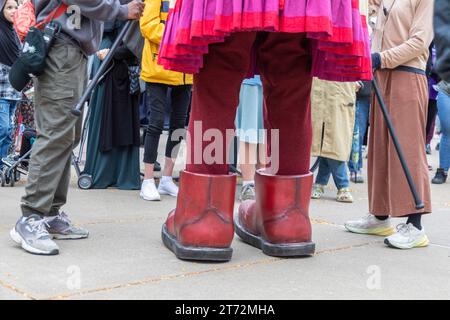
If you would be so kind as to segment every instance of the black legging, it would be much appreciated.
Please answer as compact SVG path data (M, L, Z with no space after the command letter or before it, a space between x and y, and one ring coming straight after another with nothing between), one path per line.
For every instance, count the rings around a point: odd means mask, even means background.
M435 121L438 110L437 107L437 101L435 100L429 99L426 129L426 136L427 144L431 141L432 137L432 132L429 131L433 129L434 129L433 125Z
M19 156L22 157L28 152L31 150L32 144L32 139L36 138L36 132L37 131L28 129L24 131L22 137L21 147ZM29 158L29 157L30 156L26 157Z
M173 142L172 136L175 130L180 129L185 129L187 114L191 99L191 85L169 86L169 85L154 83L147 83L146 86L148 118L149 123L147 127L145 141L144 163L153 164L156 162L160 136L164 128L164 116L168 100L168 93L170 89L171 106L169 136L167 141L165 155L168 158L175 158L178 153L180 144L182 137Z

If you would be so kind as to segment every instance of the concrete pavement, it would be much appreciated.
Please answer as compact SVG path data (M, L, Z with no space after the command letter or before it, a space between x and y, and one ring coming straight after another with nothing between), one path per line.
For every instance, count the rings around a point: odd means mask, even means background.
M168 212L175 207L176 199L164 196L161 202L149 203L140 199L137 191L101 190L84 191L77 189L75 178L71 186L69 202L65 209L76 223L91 230L90 239L75 241L59 241L61 254L53 257L33 256L18 248L9 238L8 232L19 216L18 204L23 191L24 181L14 187L0 188L0 299L450 299L450 183L440 186L432 185L434 214L424 218L424 224L431 242L428 248L401 251L387 248L380 237L355 235L344 231L343 224L346 220L359 217L367 212L367 184L352 184L355 204L341 204L334 200L336 190L330 182L324 199L312 201L313 238L317 246L317 253L314 257L297 259L280 259L266 256L256 249L245 244L236 236L233 244L234 254L230 263L196 263L180 261L161 244L160 231ZM434 151L429 161L436 169L438 152Z

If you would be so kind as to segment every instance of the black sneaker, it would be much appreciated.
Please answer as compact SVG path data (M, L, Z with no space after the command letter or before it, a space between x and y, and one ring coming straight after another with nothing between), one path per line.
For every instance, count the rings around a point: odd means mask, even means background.
M440 168L438 168L436 172L436 174L434 178L432 179L432 183L435 184L443 184L446 182L448 174L444 169Z

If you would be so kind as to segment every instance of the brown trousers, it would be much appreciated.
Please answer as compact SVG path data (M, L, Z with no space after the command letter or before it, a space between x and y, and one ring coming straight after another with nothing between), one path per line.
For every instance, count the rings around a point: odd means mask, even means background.
M369 212L375 215L387 215L399 217L416 213L431 213L431 198L425 147L425 136L428 101L428 86L426 76L410 72L391 70L380 70L375 74L391 118L417 190L425 205L423 210L415 210L415 203L402 168L393 143L389 135L387 126L375 95L372 100L370 123L371 128L369 142L368 167L369 197Z

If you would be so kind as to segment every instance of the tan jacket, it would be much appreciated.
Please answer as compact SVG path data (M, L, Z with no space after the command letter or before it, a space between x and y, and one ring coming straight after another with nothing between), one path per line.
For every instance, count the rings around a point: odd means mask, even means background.
M345 83L326 81L314 78L311 99L312 116L313 126L313 133L312 156L320 156L341 161L348 161L350 156L355 120L356 82L348 82Z
M399 66L407 66L425 70L429 54L429 46L433 39L433 0L370 0L371 9L378 7L377 21L372 40L372 52L379 52L381 56L381 64L382 68L393 69Z

